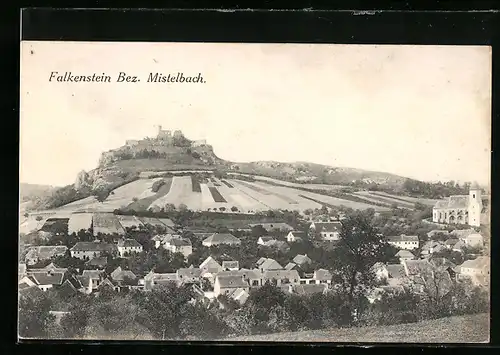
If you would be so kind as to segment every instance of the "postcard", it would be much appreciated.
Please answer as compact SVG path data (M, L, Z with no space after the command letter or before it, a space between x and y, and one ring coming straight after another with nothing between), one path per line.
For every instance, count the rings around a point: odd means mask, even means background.
M22 41L21 48L20 109L19 303L18 339L124 340L246 342L484 343L489 341L490 285L490 206L492 65L491 46L383 45Z

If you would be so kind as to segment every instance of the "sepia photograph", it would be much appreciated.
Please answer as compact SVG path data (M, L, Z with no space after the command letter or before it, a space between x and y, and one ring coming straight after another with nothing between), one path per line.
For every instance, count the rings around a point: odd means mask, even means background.
M18 340L146 340L155 341L389 343L487 343L490 339L490 256L492 51L490 46L442 45L361 45L345 44L21 41L20 70Z

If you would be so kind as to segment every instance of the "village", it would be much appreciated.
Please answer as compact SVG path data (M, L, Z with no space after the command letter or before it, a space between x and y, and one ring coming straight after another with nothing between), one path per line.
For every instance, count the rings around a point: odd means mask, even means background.
M337 245L342 242L342 230L346 213L325 208L297 217L295 223L280 221L229 224L215 232L213 228L194 227L177 223L170 219L147 219L151 224L128 223L125 235L107 235L99 231L75 230L75 226L60 226L47 220L39 233L49 235L49 239L36 239L32 244L24 245L19 266L19 293L27 295L41 291L57 292L60 298L71 297L77 294L98 296L104 292L124 293L131 292L149 292L169 284L190 289L191 302L210 307L226 308L228 298L243 307L254 290L270 284L287 294L307 297L316 294L335 293L338 286L336 279L335 260L330 260ZM381 300L383 295L410 289L417 294L430 292L443 298L457 283L466 281L477 287L487 290L489 286L489 243L478 223L456 224L434 222L430 217L425 235L399 233L394 235L377 234L389 247L389 260L377 260L370 268L376 282L363 293L370 304ZM372 220L406 220L404 218L372 212ZM445 202L439 201L433 209L432 217L439 217ZM52 309L51 313L58 319L68 314L67 310ZM471 188L470 201L477 201L474 197L481 191ZM140 220L130 215L129 220ZM446 210L447 216L455 211ZM430 291L432 282L435 290ZM475 210L478 206L468 206Z

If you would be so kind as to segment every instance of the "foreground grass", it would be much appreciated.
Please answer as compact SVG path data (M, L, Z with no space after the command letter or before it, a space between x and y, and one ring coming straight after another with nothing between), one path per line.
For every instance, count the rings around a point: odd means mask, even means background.
M297 332L291 332L230 338L224 339L227 341L286 342L370 342L393 343L397 342L412 343L481 343L489 341L489 314L478 314L474 315L459 316L408 324L403 324L387 326L354 328L313 330Z

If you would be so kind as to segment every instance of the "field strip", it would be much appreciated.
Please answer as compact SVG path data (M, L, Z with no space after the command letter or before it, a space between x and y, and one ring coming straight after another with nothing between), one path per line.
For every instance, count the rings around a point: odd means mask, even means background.
M93 216L91 213L73 213L70 217L69 221L68 222L68 234L77 233L81 230L87 230L91 229Z
M257 203L262 205L269 209L273 209L271 207L260 200L252 196L247 192L243 189L245 189L245 186L243 185L239 185L240 181L232 181L233 186L241 192L247 197L252 200L255 200Z
M364 200L368 203L372 202L373 203L383 204L384 206L391 207L392 203L387 202L372 198L368 195L353 193L348 195Z
M414 203L408 202L406 201L404 202L400 200L393 199L389 197L384 197L372 194L369 192L364 192L364 191L359 193L359 194L363 199L366 195L369 198L376 200L383 203L396 204L406 208L414 208Z
M120 215L118 216L117 216L119 221L121 224L123 228L131 228L135 226L138 227L142 225L142 223L136 216Z
M116 233L121 235L125 234L125 231L118 219L114 214L110 213L95 213L93 216L93 228L94 236L96 236L100 233L107 234L112 234Z
M200 184L201 189L202 201L203 206L207 205L212 205L216 202L215 201L211 193L207 184Z
M217 188L218 187L209 187L210 192L215 202L220 203L227 203L226 199L224 198Z

